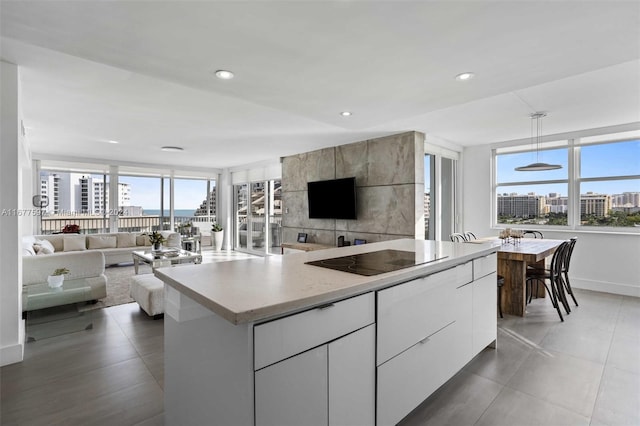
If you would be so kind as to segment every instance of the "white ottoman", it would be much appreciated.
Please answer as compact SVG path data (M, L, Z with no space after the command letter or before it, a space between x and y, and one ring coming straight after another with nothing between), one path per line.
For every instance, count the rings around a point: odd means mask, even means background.
M164 283L152 274L146 274L142 275L136 275L131 279L130 288L130 295L141 307L147 314L157 319L162 317L164 312Z

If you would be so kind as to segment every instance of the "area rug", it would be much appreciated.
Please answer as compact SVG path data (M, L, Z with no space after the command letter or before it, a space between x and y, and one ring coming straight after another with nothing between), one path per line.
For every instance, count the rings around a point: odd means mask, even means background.
M107 277L107 297L100 299L96 304L88 304L79 309L83 311L97 309L129 303L134 301L129 294L129 287L131 278L135 275L134 266L131 264L126 264L122 265L116 265L105 268L105 274ZM147 274L152 272L151 268L147 265L139 264L139 274Z

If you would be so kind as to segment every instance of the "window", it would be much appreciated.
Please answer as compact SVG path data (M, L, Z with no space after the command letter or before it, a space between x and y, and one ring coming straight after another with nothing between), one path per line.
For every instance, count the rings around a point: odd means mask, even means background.
M495 176L495 223L499 225L538 225L543 226L560 225L572 228L587 227L635 228L640 227L640 140L636 136L621 138L617 134L597 137L548 142L541 145L540 158L536 159L536 150L526 150L521 147L498 148L494 152ZM531 172L517 172L514 168L536 161L562 165L562 169Z
M580 156L580 224L586 226L635 227L640 225L640 139L619 142L584 145L579 148Z

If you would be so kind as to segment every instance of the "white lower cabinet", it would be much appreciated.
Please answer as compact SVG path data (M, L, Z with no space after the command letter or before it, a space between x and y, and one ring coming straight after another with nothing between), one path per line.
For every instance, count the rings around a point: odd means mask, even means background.
M472 347L474 356L497 339L497 274L494 272L488 275L474 281L473 286L472 327Z
M341 426L374 425L375 412L375 324L362 329L326 344L284 360L255 372L255 412L256 426L277 426L322 425Z
M256 426L287 426L310 425L328 425L328 372L327 368L328 356L328 345L323 345L255 372L255 412Z
M372 325L332 342L329 345L329 425L336 426L361 426L374 425L375 413L375 325Z
M377 368L377 426L395 425L416 407L429 395L448 380L459 369L452 355L451 347L455 344L457 337L454 322L388 361Z

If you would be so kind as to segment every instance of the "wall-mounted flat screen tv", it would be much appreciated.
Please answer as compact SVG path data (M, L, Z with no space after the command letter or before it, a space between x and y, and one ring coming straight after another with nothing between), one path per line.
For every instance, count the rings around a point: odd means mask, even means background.
M341 179L307 182L309 211L309 218L326 219L356 219L356 192L355 177L350 177Z

